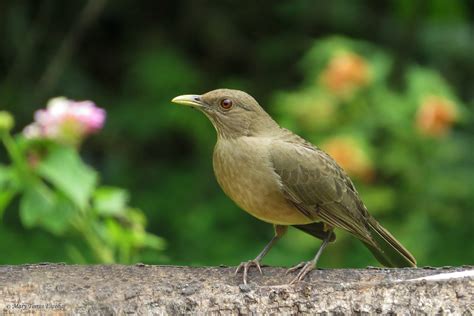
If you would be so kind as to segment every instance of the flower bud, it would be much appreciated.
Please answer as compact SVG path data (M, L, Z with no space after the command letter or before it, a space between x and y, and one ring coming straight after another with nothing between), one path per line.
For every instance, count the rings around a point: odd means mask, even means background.
M14 119L13 117L9 112L5 111L0 111L0 132L9 132L14 126Z

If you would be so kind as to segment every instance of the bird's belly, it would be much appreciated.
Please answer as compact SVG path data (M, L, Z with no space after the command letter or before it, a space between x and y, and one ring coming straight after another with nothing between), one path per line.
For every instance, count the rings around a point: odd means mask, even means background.
M313 221L301 213L296 207L286 200L281 190L279 182L279 177L265 159L255 159L255 155L259 158L264 158L259 156L258 148L253 151L242 151L232 154L220 152L216 150L214 156L214 169L217 180L225 193L239 206L247 212L261 220L273 224L286 225L307 224Z

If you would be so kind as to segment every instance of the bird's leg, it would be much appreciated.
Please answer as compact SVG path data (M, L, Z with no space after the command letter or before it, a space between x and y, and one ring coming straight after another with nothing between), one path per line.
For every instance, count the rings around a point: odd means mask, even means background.
M330 230L324 239L314 258L312 260L305 262L300 263L292 268L288 269L286 273L288 273L301 269L299 273L297 275L290 283L291 284L295 283L295 282L303 280L303 279L309 272L315 268L319 259L319 258L331 239L332 234L333 234L332 230Z
M235 275L243 269L243 283L247 285L247 279L248 271L251 266L255 266L259 270L260 274L263 274L260 266L260 262L263 258L277 241L286 233L288 227L280 225L274 225L275 234L268 244L264 248L258 255L255 259L243 262L236 268Z

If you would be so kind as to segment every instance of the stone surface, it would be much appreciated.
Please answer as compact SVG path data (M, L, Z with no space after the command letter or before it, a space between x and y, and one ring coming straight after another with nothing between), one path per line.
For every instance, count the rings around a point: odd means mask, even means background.
M474 266L457 267L404 269L350 269L314 270L305 281L291 286L287 284L293 278L283 268L263 267L263 277L254 270L249 274L250 285L241 285L241 275L234 277L234 267L199 267L151 266L140 264L131 266L117 265L88 265L37 264L16 266L0 266L0 315L21 313L38 314L120 315L127 314L135 315L220 314L315 314L342 315L347 314L366 315L371 314L470 315L474 315Z

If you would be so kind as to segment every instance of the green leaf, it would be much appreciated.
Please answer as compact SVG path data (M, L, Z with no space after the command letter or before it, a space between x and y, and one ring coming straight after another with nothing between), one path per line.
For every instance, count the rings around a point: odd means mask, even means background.
M47 217L51 217L55 206L55 201L53 192L48 188L39 184L38 186L33 186L27 189L20 202L20 217L23 225L29 228L40 224L43 218Z
M17 192L17 189L12 186L12 183L14 179L14 176L11 168L1 165L0 166L0 217L2 216L4 211Z
M100 187L95 191L94 196L93 204L99 215L103 215L107 216L123 214L126 210L126 206L129 198L129 195L127 191L123 189L112 187Z
M0 165L0 189L8 182L9 182L11 177L10 168L3 165Z
M162 250L164 249L166 244L163 238L162 238L150 233L145 233L144 245L147 247L148 247L155 250Z
M13 190L6 190L4 191L0 191L0 218L1 218L6 208L9 204L16 194L17 192Z
M74 215L76 210L69 200L63 196L57 194L42 183L27 189L20 202L20 217L23 225L29 228L37 226L41 226L52 233L60 235L68 230L71 220Z
M54 147L44 161L39 164L38 169L39 174L54 185L56 188L62 192L81 209L85 209L97 183L97 173L90 167L83 163L77 152L70 148L62 147Z
M54 210L53 211L55 216L44 219L42 225L46 228L51 232L55 234L60 235L66 233L69 229L71 225L72 221L78 212L77 208L69 199L64 196L60 194L56 194L56 201Z

